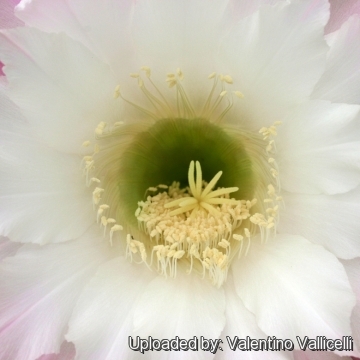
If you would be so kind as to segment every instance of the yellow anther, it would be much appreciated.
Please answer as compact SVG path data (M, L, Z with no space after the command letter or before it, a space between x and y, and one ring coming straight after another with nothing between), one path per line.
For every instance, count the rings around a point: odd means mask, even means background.
M225 239L222 239L219 243L218 245L221 247L226 249L227 248L230 246L230 242Z
M184 256L185 252L184 250L180 250L176 252L173 256L173 258L178 259L182 258Z
M178 76L179 79L182 80L184 79L184 76L182 70L179 68L177 68L176 72Z
M233 234L233 238L238 241L242 241L243 240L243 236L239 234Z
M151 74L151 69L147 66L143 66L142 65L141 70L143 70L148 78L150 78Z
M114 232L123 230L123 227L121 225L115 224L117 225L113 225L110 230L110 241L112 245L112 241Z
M88 161L92 161L93 158L91 158L93 157L88 155L83 157L83 161L88 162Z
M224 81L229 84L233 84L233 80L231 76L230 75L226 75L224 76L223 77L223 81Z
M141 89L144 85L144 84L143 80L139 77L138 80L138 85Z
M174 79L169 79L165 80L168 82L168 87L170 88L174 87L177 83L178 82Z
M107 223L107 218L104 216L101 217L101 222L102 226L107 226L108 222Z
M216 72L212 72L208 77L208 79L212 79L216 77Z
M234 93L237 97L241 99L244 98L244 94L242 92L238 91L234 91Z
M86 142L85 140L82 144L83 147L88 147L91 143L88 139Z
M115 88L113 96L115 99L119 97L120 97L121 93L120 92L120 85L117 85Z

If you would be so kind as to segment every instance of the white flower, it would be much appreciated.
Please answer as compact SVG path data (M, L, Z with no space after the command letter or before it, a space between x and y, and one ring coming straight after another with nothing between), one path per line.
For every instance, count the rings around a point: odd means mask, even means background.
M128 347L128 336L161 339L207 337L224 341L216 355L209 352L149 352L151 358L222 358L297 359L297 352L233 352L225 337L290 339L299 350L297 337L340 339L351 334L354 338L354 350L337 354L356 357L360 345L359 306L360 241L359 236L360 165L359 114L360 19L354 15L337 31L324 38L329 9L328 1L216 1L184 0L98 1L22 0L16 13L26 26L0 33L0 56L6 76L1 85L0 204L1 234L17 244L13 247L5 242L4 259L0 265L0 360L33 360L47 353L58 352L64 339L75 343L77 359L123 359L143 356ZM322 353L324 360L333 354Z

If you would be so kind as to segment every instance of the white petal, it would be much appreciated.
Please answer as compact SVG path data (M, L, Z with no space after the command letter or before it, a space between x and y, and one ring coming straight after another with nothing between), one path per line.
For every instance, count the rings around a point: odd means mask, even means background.
M0 236L0 260L1 260L7 257L15 255L17 251L21 246L21 244L13 242L8 239L4 237Z
M0 266L1 277L0 326L0 358L16 360L35 359L43 354L58 352L67 328L67 324L76 301L86 283L95 272L98 266L107 259L111 258L111 254L106 244L98 241L98 232L93 232L81 239L63 244L51 244L46 246L32 245L24 245L15 256L4 259Z
M208 80L208 75L214 72L227 71L223 67L219 68L216 62L217 51L221 37L234 21L230 16L228 1L209 0L205 2L201 0L186 0L182 1L174 0L163 1L159 0L143 0L137 2L134 11L134 16L131 29L137 53L137 58L145 65L149 66L152 70L152 77L156 80L158 85L163 92L175 97L174 92L167 88L165 81L165 73L174 73L177 68L181 68L184 75L183 85L190 97L190 101L197 111L201 111L211 89L213 82Z
M67 241L78 237L85 232L94 221L95 217L92 207L91 198L91 191L87 189L80 168L80 160L78 156L63 154L50 148L36 140L32 128L24 121L17 108L7 98L0 94L0 106L3 115L0 126L1 143L0 148L0 216L2 220L0 224L0 234L7 236L13 241L24 242L31 242L40 244Z
M291 192L313 194L325 193L330 194L343 193L355 188L360 182L359 172L360 166L360 143L358 134L360 130L359 113L360 109L359 105L333 104L323 101L309 101L300 106L290 115L283 119L283 124L279 127L276 141L277 149L277 159L280 170L280 179L282 188Z
M240 357L245 360L262 360L265 358L271 360L279 360L292 359L291 352L275 351L243 351L239 349L231 350L229 343L231 344L236 336L240 339L244 339L248 336L253 339L267 339L267 335L258 327L255 317L251 312L246 309L243 303L236 293L235 290L232 276L229 276L225 285L226 307L226 324L221 337L223 342L221 346L223 350L218 352L215 358L216 360L229 359L237 359Z
M343 266L336 257L318 245L314 245L299 236L278 234L276 238L263 245L260 242L258 237L253 239L249 254L233 263L234 280L237 294L243 301L246 308L255 314L258 325L266 333L284 339L289 338L294 342L295 348L299 349L295 336L313 338L324 335L328 338L335 339L351 334L350 323L351 310L356 302Z
M122 0L108 0L100 2L96 1L80 0L74 1L54 0L50 1L44 0L36 0L32 1L24 0L16 7L16 15L28 25L33 26L43 31L50 32L64 32L71 37L82 42L100 58L112 66L117 72L117 74L124 74L124 68L127 68L126 75L131 71L130 64L134 63L134 50L131 44L131 37L129 31L129 22L131 21L134 4L130 1Z
M329 52L325 71L315 88L312 97L331 101L335 102L346 103L360 104L360 90L359 86L360 80L360 15L354 15L335 33L332 34L332 38L331 47Z
M352 328L353 334L354 342L357 347L357 349L360 349L360 326L359 328L360 320L360 302L359 300L353 310L351 321ZM358 357L360 356L358 352Z
M230 0L229 3L228 9L229 13L229 18L227 19L229 22L231 18L234 22L238 20L251 15L258 10L260 6L267 5L272 5L276 4L279 0L254 0L250 1L244 0Z
M302 1L282 2L273 7L267 6L262 7L257 13L239 22L225 37L219 53L219 63L227 67L221 71L227 71L234 78L234 86L246 96L237 103L242 115L235 118L237 122L241 121L254 129L262 127L266 123L281 119L287 111L307 98L324 70L327 48L323 35L323 29L328 17L328 1Z
M133 313L134 303L145 287L156 275L148 270L146 266L129 263L124 257L118 257L100 266L94 277L84 290L75 308L69 324L69 331L66 336L67 340L75 343L77 355L76 359L83 360L102 360L131 359L141 354L130 349L128 345L128 336L132 335L133 325Z
M294 351L294 360L352 360L350 357L346 356L343 357L335 354L331 352L315 351Z
M330 196L326 195L307 195L290 193L282 191L285 207L280 213L279 232L300 235L304 237L312 242L323 246L340 258L349 259L360 256L360 224L358 220L360 209L360 187L348 193Z
M9 82L9 96L20 109L30 123L49 146L71 153L79 153L83 142L92 138L96 125L101 121L116 122L116 113L115 108L119 103L113 99L113 93L117 84L117 80L106 65L101 62L88 50L84 46L62 34L46 34L34 29L25 28L18 28L0 35L0 57L5 64L4 71Z
M148 65L164 72L174 72L178 66L182 68L188 66L192 69L201 69L208 57L212 58L220 36L220 26L227 7L227 1L210 0L205 3L200 0L186 0L182 1L172 0L165 1L157 0L145 0L137 2L132 27L139 58Z
M342 262L349 278L350 283L354 292L356 296L357 300L356 306L354 307L351 320L351 324L353 333L354 342L358 349L360 349L360 258L349 260L343 260ZM357 356L360 356L360 352L359 352Z
M191 339L195 336L199 337L202 336L207 339L217 339L222 331L225 324L225 299L223 289L217 289L209 282L193 274L187 275L185 272L178 269L178 273L175 279L167 279L162 276L158 276L152 281L148 285L144 290L136 305L134 317L134 336L138 335L142 338L146 338L150 336L157 339L173 339L177 336L184 339ZM178 351L169 352L163 351L152 355L156 359L208 359L215 356L209 352L194 352L189 350L188 352Z

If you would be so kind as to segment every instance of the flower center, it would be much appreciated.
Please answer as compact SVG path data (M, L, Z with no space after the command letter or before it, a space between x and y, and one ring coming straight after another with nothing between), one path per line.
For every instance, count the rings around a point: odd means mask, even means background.
M208 277L215 285L220 286L226 279L228 268L235 255L246 255L249 250L251 237L260 232L262 241L266 241L275 233L278 208L277 204L281 199L274 190L279 186L276 163L271 154L275 148L274 139L277 123L270 127L260 129L260 135L220 123L233 104L229 99L227 106L222 103L227 94L224 84L233 84L230 75L210 74L209 78L214 82L209 95L202 106L194 107L181 84L183 73L178 69L176 74L168 74L166 80L170 88L176 88L176 101L167 98L152 81L150 69L143 67L144 71L154 90L148 90L139 74L130 74L137 79L140 88L153 109L142 107L123 98L118 86L115 90L115 98L120 98L133 109L137 110L136 120L128 124L116 123L110 126L102 121L95 130L95 146L93 154L84 157L83 162L87 186L96 185L92 193L94 206L97 210L97 218L112 243L115 238L126 243L126 254L132 260L139 261L167 276L176 277L178 261L187 264L189 273L193 271ZM242 98L242 93L235 91L235 96ZM84 146L90 145L90 141L84 141Z

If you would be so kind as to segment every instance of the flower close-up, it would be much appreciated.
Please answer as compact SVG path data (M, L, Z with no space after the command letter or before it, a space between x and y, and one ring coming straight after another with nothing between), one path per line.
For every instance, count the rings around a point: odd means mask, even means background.
M253 359L334 360L360 357L360 11L359 1L293 0L1 0L0 19L0 360L47 360L188 359Z

